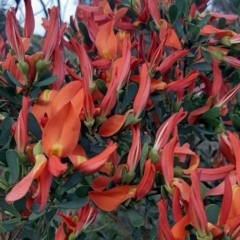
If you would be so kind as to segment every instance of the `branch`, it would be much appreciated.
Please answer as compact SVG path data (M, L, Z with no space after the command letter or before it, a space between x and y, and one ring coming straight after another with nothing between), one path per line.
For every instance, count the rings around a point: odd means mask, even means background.
M46 19L48 18L48 13L44 3L43 0L39 0L41 5L42 5L42 6Z
M57 0L57 2L59 9L59 14L60 12L59 16L60 24L61 22L61 5L60 0Z

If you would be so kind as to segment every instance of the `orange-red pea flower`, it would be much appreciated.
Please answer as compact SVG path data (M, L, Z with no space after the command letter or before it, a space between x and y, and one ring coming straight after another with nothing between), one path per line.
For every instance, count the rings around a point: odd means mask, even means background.
M100 55L104 58L109 59L113 59L116 57L117 49L117 39L113 31L113 27L115 22L113 19L112 21L110 21L101 26L97 34L95 44L97 48Z
M88 56L86 51L82 45L78 43L75 39L71 37L70 39L70 43L79 60L81 71L83 77L83 81L85 81L86 86L87 86L91 89L95 88L94 87L93 78L93 69L92 64Z
M97 172L107 161L112 153L117 149L117 145L114 143L110 143L105 150L96 156L88 160L87 159L80 156L79 163L77 170L82 173L85 174L93 174Z
M50 117L57 113L64 105L70 101L71 101L72 104L77 114L80 115L81 110L82 112L83 105L84 93L83 86L83 82L78 80L77 81L73 81L67 84L60 89L55 95L52 100L50 110L50 115L47 115Z
M31 38L32 35L34 30L35 25L35 21L33 12L31 0L24 0L25 8L25 21L23 31L23 36L26 38Z
M226 36L233 37L236 33L232 32L234 31L228 30L221 30L212 26L213 25L206 25L200 30L200 34L204 36L211 36L209 35L214 34L213 36L216 38L220 39Z
M147 103L148 97L149 99L150 91L151 81L148 72L148 68L147 64L143 64L140 70L140 83L138 91L134 101L133 104L134 118L137 119L138 119L141 113L144 109Z
M189 50L180 50L176 51L165 58L162 62L158 68L159 71L163 74L167 73L171 68L173 64L181 58L185 56L189 53Z
M199 179L196 170L195 170L191 172L191 176L192 186L191 185L189 204L188 213L190 218L191 224L196 230L197 232L197 236L201 238L208 236L207 222L207 218L205 212L203 203L201 199Z
M156 170L154 165L152 163L150 159L148 159L145 163L144 172L143 176L140 182L137 187L136 191L136 195L135 198L137 199L141 199L145 197L152 189L154 183L155 175Z
M45 168L47 164L47 158L43 155L45 154L39 154L35 156L35 164L31 171L29 172L27 176L26 176L18 183L17 183L7 195L6 198L6 202L11 203L24 197L28 191L31 185L33 180L39 178L45 169Z
M170 240L174 240L174 237L171 231L171 229L169 225L166 212L167 210L167 203L162 200L158 203L159 218L158 231L158 239L161 240L169 239Z
M140 123L139 123L134 126L130 125L130 128L132 132L132 144L130 148L127 160L128 172L129 173L134 173L138 164L140 160L141 154L141 147L140 130Z
M19 62L21 63L25 62L24 61L25 52L22 40L19 33L18 26L16 18L16 13L14 9L12 8L7 13L5 29L6 27L6 35L9 42L17 57Z
M16 144L16 149L17 151L20 155L25 153L28 142L28 128L27 130L28 118L29 102L29 97L23 97L22 102L22 108L19 114L17 121L14 125L14 137Z
M47 63L49 61L56 46L59 42L59 20L58 22L59 16L59 10L57 7L53 7L50 11L49 17L49 21L47 25L48 25L47 29L47 33L45 38L43 41L42 52L43 50L44 59ZM44 26L44 23L43 24Z
M226 20L226 24L228 25L235 21L240 16L231 14L225 14L211 11L207 12L204 11L204 12L198 14L198 18L201 19L202 19L208 14L212 15L211 16L210 21L210 23L215 20L215 19L219 21L221 18L225 18Z
M161 200L158 204L159 217L158 230L158 239L161 240L168 240L166 239L173 240L180 240L185 239L186 235L187 237L188 232L185 228L189 223L190 221L188 213L177 222L175 224L171 229L170 227L167 218L167 213L166 215L167 210L167 206L166 202L163 201L165 200Z
M42 137L42 141L43 149L45 153L49 158L48 170L51 174L55 176L59 176L65 172L67 168L67 164L62 164L60 158L69 156L72 152L76 146L78 141L81 126L78 114L76 112L71 102L66 103L54 116L49 119L46 125L43 130Z
M95 203L97 207L104 211L108 211L106 212L112 211L118 208L119 205L125 201L130 198L134 198L136 193L136 187L129 185L123 185L121 186L117 186L109 190L103 192L101 191L93 191L89 192L89 198Z
M52 115L52 102L54 98L57 94L58 92L54 90L49 90L47 89L42 92L38 99L35 103L33 107L31 108L31 112L35 117L40 124L42 118L43 118L45 114L49 117L53 116Z
M180 41L175 31L172 29L167 21L163 19L161 19L159 23L159 37L162 42L166 36L165 44L166 46L176 48L174 49L182 50L181 42Z
M133 110L131 109L124 114L126 115L114 115L108 118L101 126L99 130L99 135L103 137L107 137L112 136L118 132L124 125L124 124L131 113L131 117L132 115Z
M170 135L173 131L176 126L184 119L187 114L187 112L184 112L182 107L178 112L174 114L161 125L156 134L156 136L154 144L153 149L157 152L164 147L168 140Z
M53 52L53 69L52 74L53 76L57 76L57 80L52 84L51 89L55 90L59 90L61 87L64 81L65 77L65 67L63 57L63 52L59 45L56 45Z
M65 214L61 213L56 214L62 219L62 221L58 229L55 236L55 240L64 240L73 239L77 238L82 231L95 221L98 212L96 207L92 207L88 202L85 206L79 209L77 215L66 216Z

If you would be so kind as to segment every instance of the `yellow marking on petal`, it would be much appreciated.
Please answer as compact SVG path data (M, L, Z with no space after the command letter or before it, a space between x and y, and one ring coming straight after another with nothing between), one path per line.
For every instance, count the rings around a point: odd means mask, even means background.
M77 158L79 165L78 166L87 160L86 159L84 156L78 156Z
M77 217L76 215L72 217L72 220L75 224L78 223L79 217L78 219L78 215Z
M113 167L113 166L112 162L107 162L106 161L105 166L107 169L112 169Z
M119 33L119 37L122 42L126 37L126 31L120 31Z
M42 100L44 100L47 104L50 100L50 98L52 91L51 90L45 90L43 93Z
M132 188L129 192L130 194L135 195L136 193L137 188Z
M104 58L109 59L110 59L111 61L112 57L109 52L108 52L105 48L102 53L103 53Z
M40 53L35 53L34 56L34 62L37 62L40 58L41 60L42 54Z
M54 144L50 152L50 155L54 155L60 157L62 152L63 146L61 144L57 143L55 144Z

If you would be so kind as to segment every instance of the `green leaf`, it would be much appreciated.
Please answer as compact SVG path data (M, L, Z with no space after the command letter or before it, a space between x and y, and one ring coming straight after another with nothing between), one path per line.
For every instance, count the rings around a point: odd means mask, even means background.
M29 220L31 221L39 219L40 217L46 214L45 210L44 212L43 210L41 213L34 213L34 212L29 216Z
M53 240L55 237L55 228L51 226L50 226L47 233L47 240Z
M143 144L141 155L140 162L140 175L143 176L143 171L145 162L148 156L149 151L149 147L147 143Z
M22 217L21 216L21 215L13 206L8 204L5 200L5 198L1 197L0 198L0 205L4 212L7 212L18 218Z
M7 146L10 139L11 134L11 130L13 122L12 118L8 117L7 117L2 121L1 126L0 144L1 148L3 148Z
M18 155L14 150L11 149L7 151L6 156L7 161L10 173L9 185L10 184L15 184L17 181L19 177L20 170L20 166L19 162Z
M208 64L212 64L212 58L209 52L208 52L201 48L201 51L203 56L205 60Z
M108 89L105 82L103 80L99 79L96 81L97 88L101 91L101 92L103 95L107 95L106 94L108 90Z
M21 106L21 104L22 104L20 99L15 96L17 95L13 95L9 93L8 93L4 87L0 86L0 96L4 97L5 98L10 101L10 102L18 105Z
M211 16L212 15L209 14L205 15L205 16L198 24L199 27L202 28L207 24L211 17Z
M131 104L136 95L138 91L138 88L136 84L135 83L131 83L127 88L125 94L127 101L128 106L130 104Z
M229 116L232 121L233 125L236 130L236 131L240 132L240 117L236 114L230 114Z
M196 41L200 34L200 27L196 25L191 29L190 36L192 37L190 38L193 42Z
M87 197L83 197L69 201L65 202L63 202L59 204L58 205L59 208L68 209L78 209L82 207L87 203L88 199Z
M127 117L126 122L125 120L124 127L125 127L134 122L136 119L135 119L133 114L131 112Z
M204 119L211 118L216 118L220 116L221 110L219 107L214 107L210 109L202 115L203 120Z
M168 10L169 16L169 18L171 23L174 24L176 20L178 17L178 9L177 5L173 5L175 4L171 5L170 6Z
M185 14L186 5L185 1L181 0L175 0L175 5L177 6L178 10L178 14L180 15L184 14L183 15Z
M23 85L13 76L9 70L4 70L3 75L9 84L12 85L11 83L13 83L13 86L17 86L23 88L24 88L24 85Z
M240 83L240 73L236 71L231 75L231 77L229 79L230 82L234 84L236 84Z
M219 19L218 28L221 29L225 29L226 28L226 24L227 22L225 18L223 17Z
M29 113L28 116L28 130L35 136L37 140L40 140L42 137L42 131L38 123L38 122L35 117L32 113Z
M220 211L220 207L218 205L214 204L211 204L207 206L206 205L205 210L208 222L213 223L211 224L216 224L218 221L218 219Z
M0 233L5 233L11 231L15 229L20 222L21 224L21 218L15 218L7 221L3 221L5 222L0 223Z
M51 77L41 81L39 81L33 86L38 86L38 87L51 85L52 84L58 79L58 76L53 76Z
M163 176L160 172L157 172L155 175L155 182L157 187L158 187L162 186L166 184Z
M165 95L164 93L160 92L154 92L150 94L150 99L155 102L159 102L163 100Z
M138 228L142 226L144 226L145 222L145 221L144 217L139 214L139 212L132 208L128 208L127 211L127 215L130 222L133 226Z
M0 160L3 164L7 166L6 155L7 150L5 149L1 149L0 152Z
M58 210L56 207L55 209L53 209L47 212L45 216L45 221L47 225L51 223L51 222Z
M207 118L206 121L209 126L216 127L221 123L218 119L214 118Z
M150 144L151 142L151 137L148 135L142 135L140 136L141 140L141 144L146 144L144 143Z
M209 63L205 62L199 62L201 63L196 63L189 65L189 68L196 69L200 71L201 72L205 72L212 71L212 67Z
M87 28L84 23L80 22L79 21L78 26L84 38L84 42L88 43L86 44L90 46L92 45L92 42L89 36Z
M183 102L182 106L184 109L184 111L190 111L188 110L192 109L192 102L188 100L187 100Z
M88 192L93 190L92 189L92 188L88 186L82 186L78 188L75 192L75 194L79 197L84 197L88 196Z
M64 194L66 192L74 187L81 182L81 177L83 176L79 173L81 172L75 171L77 172L74 172L68 180L57 190L57 194L60 195Z

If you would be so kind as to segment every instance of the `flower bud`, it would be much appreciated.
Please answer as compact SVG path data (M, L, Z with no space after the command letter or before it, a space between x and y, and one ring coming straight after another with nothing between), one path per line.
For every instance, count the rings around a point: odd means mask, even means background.
M43 152L43 150L42 145L40 140L35 146L34 145L33 152L34 156L39 155L37 154L42 154Z
M223 54L221 52L217 51L210 51L211 56L215 58L216 60L221 61L223 60Z
M50 61L40 60L38 60L35 65L37 72L39 72L40 75L41 73L46 71L47 69L48 71L48 68L51 63Z
M132 182L135 177L136 173L135 175L135 172L131 172L133 173L127 173L125 183L128 184Z
M150 158L152 163L155 164L158 162L160 157L157 151L153 148L149 151L149 158Z
M229 36L223 36L225 37L221 38L219 42L225 46L229 47L233 44L231 44Z
M28 74L29 66L27 62L18 62L17 65L22 74L27 75Z

